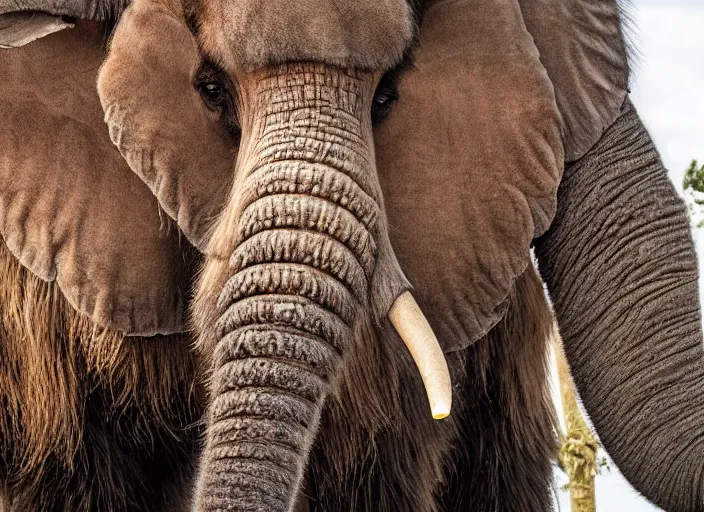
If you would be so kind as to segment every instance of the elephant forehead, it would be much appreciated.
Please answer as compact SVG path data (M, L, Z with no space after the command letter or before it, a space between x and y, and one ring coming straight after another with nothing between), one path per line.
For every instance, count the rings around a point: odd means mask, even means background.
M221 0L209 1L197 0L191 9L204 49L235 70L253 70L268 65L294 61L317 61L333 65L354 67L369 70L386 69L398 63L412 40L414 29L413 11L406 0L300 0L292 1L270 0Z

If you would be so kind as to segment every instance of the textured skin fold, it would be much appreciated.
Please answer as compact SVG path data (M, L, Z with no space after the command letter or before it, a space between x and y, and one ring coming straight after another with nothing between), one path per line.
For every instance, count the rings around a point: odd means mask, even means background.
M555 88L555 94L562 118L566 161L571 162L579 159L600 139L604 132L617 118L628 89L629 72L627 51L622 23L621 8L618 0L519 0L525 23L540 53L540 57Z
M55 280L71 304L98 324L112 327L130 334L170 333L183 330L186 288L189 282L185 241L180 244L178 234L169 224L149 190L131 171L110 141L94 84L103 55L102 36L95 24L79 23L76 28L56 33L18 49L0 50L0 63L4 76L0 84L0 117L3 121L0 140L0 233L8 247L26 267L44 280Z
M415 289L414 294L447 352L464 348L482 336L504 315L506 299L514 281L530 262L530 240L546 231L554 214L556 193L563 165L559 120L552 87L531 38L524 25L517 1L464 0L433 2L428 9L420 29L420 44L412 68L400 78L398 102L387 119L377 129L375 135L378 167L389 220L391 242L406 275Z
M567 169L560 188L558 213L548 233L535 244L541 272L548 286L554 305L566 351L580 395L603 443L625 477L642 493L666 511L701 512L704 508L704 354L698 286L697 260L685 206L671 183L650 138L629 101L617 121L585 157Z

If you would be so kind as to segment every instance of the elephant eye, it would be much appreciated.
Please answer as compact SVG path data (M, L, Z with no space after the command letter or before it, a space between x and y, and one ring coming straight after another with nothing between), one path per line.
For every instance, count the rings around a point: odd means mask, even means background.
M224 89L219 83L215 82L206 82L200 86L201 93L206 100L212 104L216 105L221 103L224 99Z
M399 98L398 93L394 84L386 83L382 82L375 93L372 105L372 119L373 123L377 123L383 120L390 112L394 104Z
M241 135L236 105L233 98L234 85L225 72L211 61L206 58L194 77L193 86L197 91L203 102L204 106L214 114L222 125L233 138L237 138Z
M392 102L398 98L389 94L383 93L378 95L374 99L375 105L380 108L388 106Z

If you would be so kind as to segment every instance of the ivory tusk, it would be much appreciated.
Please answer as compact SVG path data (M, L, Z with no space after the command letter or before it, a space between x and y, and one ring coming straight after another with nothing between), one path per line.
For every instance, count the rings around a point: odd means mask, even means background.
M429 324L412 295L407 291L400 295L393 304L388 315L393 325L409 350L421 375L429 401L432 415L434 419L443 419L450 415L452 398L451 380L446 360L436 337Z

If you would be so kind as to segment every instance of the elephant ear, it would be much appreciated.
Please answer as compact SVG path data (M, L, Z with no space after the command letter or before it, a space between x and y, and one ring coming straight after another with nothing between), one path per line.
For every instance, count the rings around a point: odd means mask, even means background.
M560 121L551 84L532 39L525 27L517 0L441 0L430 3L420 28L420 44L414 56L413 67L402 75L398 84L399 100L387 119L375 129L377 161L384 194L392 245L422 307L446 352L465 348L490 330L505 313L507 298L515 280L531 263L530 246L532 239L546 231L555 213L557 190L563 167L563 150L560 133Z
M177 230L168 227L150 190L134 175L110 140L95 86L99 66L104 58L103 37L100 27L95 23L79 21L74 28L60 31L15 49L0 49L0 65L3 75L0 85L0 233L8 248L24 266L43 280L55 280L70 303L97 324L111 327L132 335L147 335L183 331L190 248L179 240Z
M148 185L166 213L175 220L188 239L201 251L205 250L211 224L222 208L230 190L239 141L237 137L225 132L215 113L208 109L195 86L196 76L203 63L196 40L187 26L179 3L166 0L136 0L122 16L113 36L109 54L101 70L98 87L112 139L134 172Z
M577 161L598 142L606 129L612 125L619 116L628 91L629 73L628 54L621 17L621 9L618 0L520 0L526 25L534 40L555 89L556 98L563 120L565 156L567 162Z

